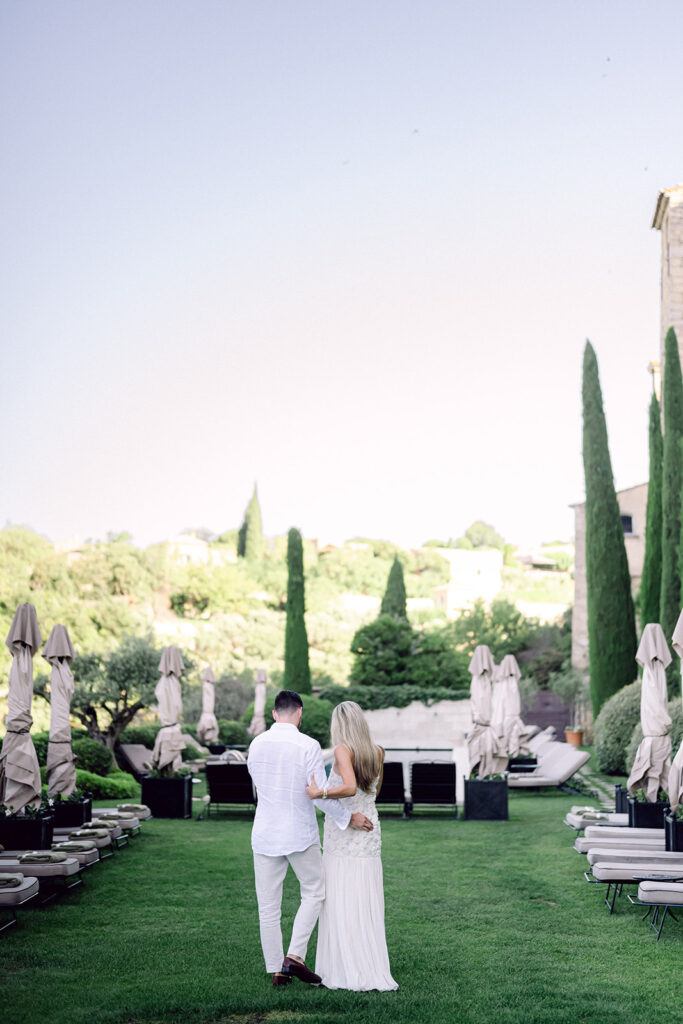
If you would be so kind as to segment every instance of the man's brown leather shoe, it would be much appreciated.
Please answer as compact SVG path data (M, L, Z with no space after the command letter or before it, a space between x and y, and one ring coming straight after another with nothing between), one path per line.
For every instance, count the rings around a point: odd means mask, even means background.
M305 966L305 965L287 955L284 959L282 969L283 974L294 976L303 982L316 986L321 984L321 977L316 974Z

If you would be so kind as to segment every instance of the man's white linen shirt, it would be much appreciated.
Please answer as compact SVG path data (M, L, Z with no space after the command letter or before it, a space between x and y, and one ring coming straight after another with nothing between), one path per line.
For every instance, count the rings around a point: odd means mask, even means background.
M292 723L275 722L268 731L254 738L249 748L248 768L256 788L258 800L252 832L252 847L255 853L270 856L280 856L305 850L320 840L314 804L331 816L340 829L348 827L351 815L338 800L311 801L304 790L312 775L320 789L327 784L320 745L315 739L303 733Z

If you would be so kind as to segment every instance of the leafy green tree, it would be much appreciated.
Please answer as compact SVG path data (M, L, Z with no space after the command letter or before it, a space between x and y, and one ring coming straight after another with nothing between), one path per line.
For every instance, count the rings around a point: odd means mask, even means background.
M403 568L397 554L395 555L389 575L386 590L381 604L380 615L390 615L396 618L407 619L406 596Z
M253 493L246 509L243 522L238 535L238 555L251 562L260 560L263 556L264 548L264 543L261 514L256 483Z
M497 532L493 526L482 521L476 521L465 531L464 538L458 539L468 541L473 549L495 549L504 550L505 544L503 537ZM456 547L470 547L467 544L461 545L456 540Z
M639 599L640 609L640 624L641 630L646 624L659 622L662 567L662 467L663 445L660 406L656 396L653 392L649 412L649 478L646 517L645 538L645 551Z
M681 489L683 481L681 458L681 440L683 436L683 381L677 340L674 328L669 328L665 341L665 358L662 391L664 422L662 469L662 522L661 581L659 621L667 638L671 637L680 612L681 604L681 569L679 563L679 552L681 541ZM678 658L674 658L666 672L671 685L679 676Z
M158 666L161 652L143 637L126 636L118 647L105 656L91 653L78 656L73 659L74 693L71 704L71 714L81 722L91 738L103 744L114 756L114 747L122 730L131 723L137 713L154 701L154 691L159 678ZM48 675L41 675L36 680L34 688L36 694L47 700ZM187 668L190 661L185 658Z
M635 670L636 638L634 608L620 512L614 486L597 360L592 345L587 341L583 361L583 453L586 499L585 511L586 521L585 537L590 683L593 712L597 716L604 702L622 687L633 681Z
M284 688L293 690L301 694L312 692L311 684L308 641L305 620L305 591L302 536L297 529L291 528L288 534L287 558L288 574L286 617L284 671Z
M395 686L410 682L411 672L411 660L415 646L415 633L407 619L402 619L389 615L382 615L376 620L361 628L356 632L351 645L351 650L355 657L349 679L355 683L373 686Z
M488 608L482 599L477 599L471 607L463 611L453 623L443 627L444 634L450 636L452 645L471 656L477 645L484 644L489 647L495 660L499 660L507 654L516 654L528 646L534 626L508 597L499 597L494 599Z

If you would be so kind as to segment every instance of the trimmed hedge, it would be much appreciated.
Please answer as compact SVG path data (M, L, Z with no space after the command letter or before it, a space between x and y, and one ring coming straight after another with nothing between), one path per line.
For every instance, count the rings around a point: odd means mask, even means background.
M672 747L672 760L683 740L683 705L679 697L667 703L667 709L672 721L671 733ZM638 746L643 738L643 732L639 721L633 730L625 754L626 773L629 773L634 762Z
M219 742L227 746L240 745L248 745L250 738L243 723L234 720L218 719Z
M112 772L108 776L103 777L91 772L77 769L76 774L77 786L83 792L89 793L96 798L103 798L116 800L139 796L140 787L132 775L122 772Z
M626 754L634 729L639 724L641 692L641 681L637 681L624 687L605 702L595 722L594 729L594 744L596 757L600 771L613 775L623 775L628 774Z
M140 744L153 749L157 734L161 727L159 723L151 723L143 725L133 725L129 726L122 731L118 738L118 743L131 744Z
M113 758L109 749L94 739L85 738L75 741L72 745L72 749L76 758L77 768L90 772L99 776L105 776L110 772L113 762Z
M403 684L396 686L383 686L351 685L347 687L336 685L321 688L319 697L335 705L347 700L355 701L365 711L394 707L399 708L405 707L414 701L419 701L428 706L439 700L460 700L469 699L470 695L469 690L437 687L430 688Z

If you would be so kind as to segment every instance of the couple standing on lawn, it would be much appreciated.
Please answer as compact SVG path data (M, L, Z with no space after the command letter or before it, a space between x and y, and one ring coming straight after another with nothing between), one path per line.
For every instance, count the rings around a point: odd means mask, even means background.
M397 989L390 971L385 935L380 826L374 800L381 785L384 751L373 743L360 706L347 700L333 710L331 730L335 761L327 780L319 742L299 731L303 709L300 695L285 689L276 696L271 729L252 740L247 763L259 797L251 836L261 940L267 971L273 974L273 986L286 985L295 977L309 984L356 991ZM283 882L290 864L299 882L302 899L294 921L288 955L284 957L280 923ZM308 940L320 917L315 973L305 965ZM315 807L325 812L324 845L322 858Z

